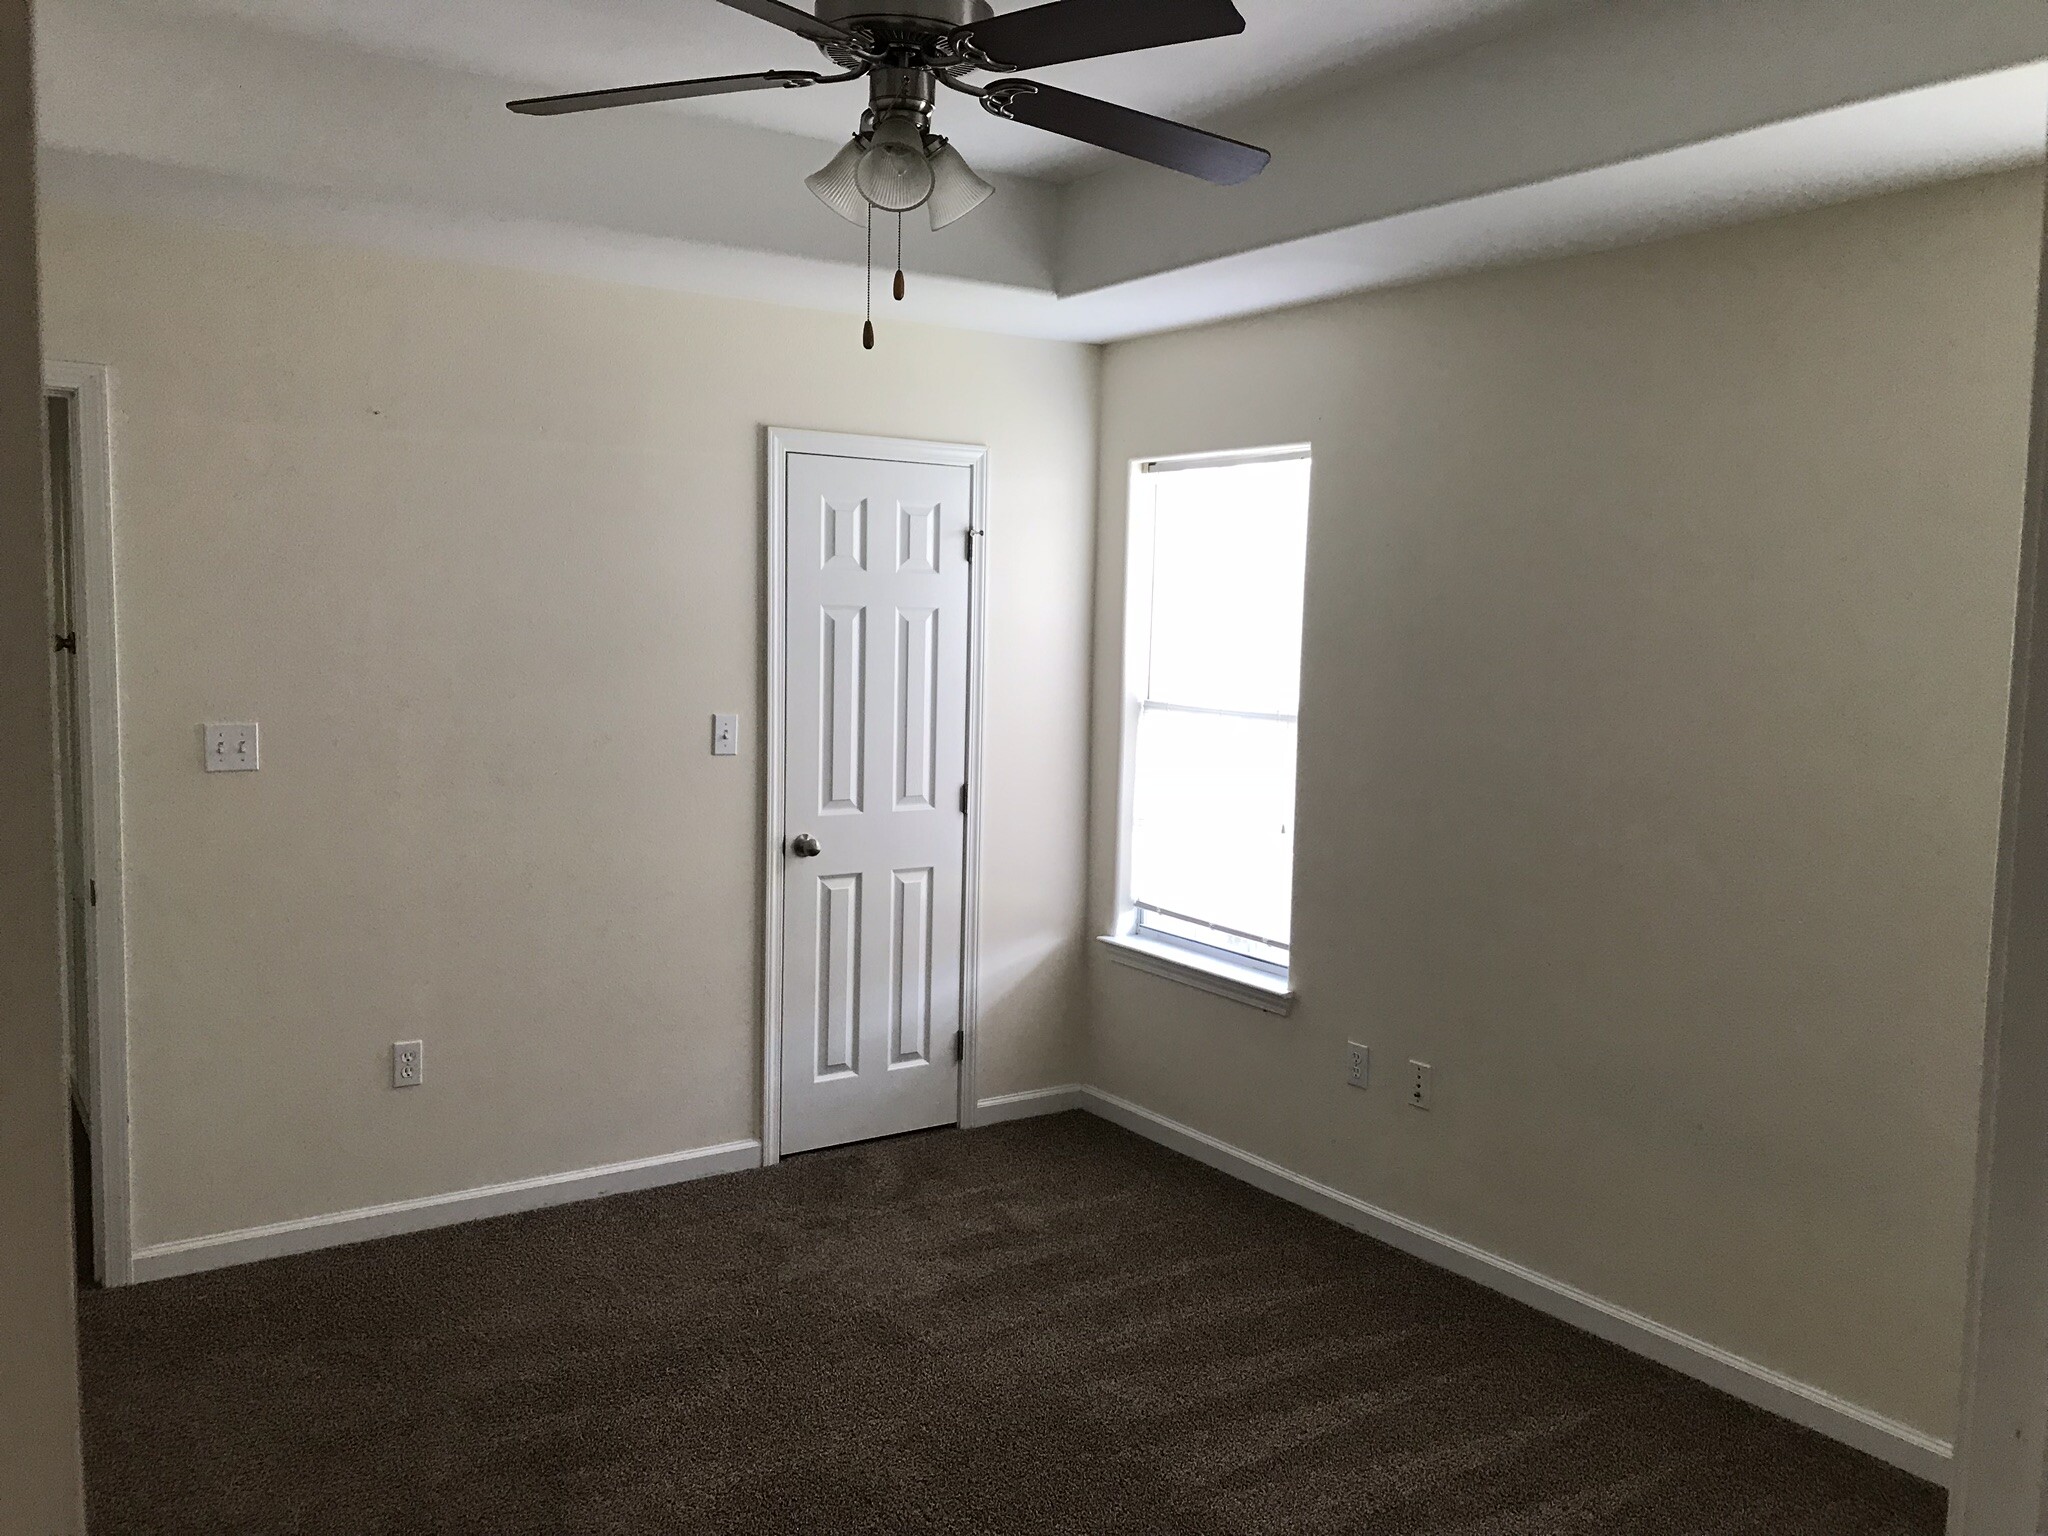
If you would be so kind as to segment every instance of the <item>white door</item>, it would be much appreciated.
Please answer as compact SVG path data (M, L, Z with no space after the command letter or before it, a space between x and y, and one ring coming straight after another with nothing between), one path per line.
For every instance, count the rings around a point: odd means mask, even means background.
M966 813L969 625L973 472L966 467L795 452L786 457L787 636L781 1148L791 1153L956 1123L958 1116Z

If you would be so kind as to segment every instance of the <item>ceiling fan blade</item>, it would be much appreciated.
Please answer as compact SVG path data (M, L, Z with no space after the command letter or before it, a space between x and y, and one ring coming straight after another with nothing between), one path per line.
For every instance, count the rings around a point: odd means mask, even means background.
M1258 175L1272 160L1268 151L1192 127L1033 81L1002 81L982 92L983 107L993 114L1220 184L1237 185Z
M1247 25L1232 0L1054 0L1048 3L956 29L951 35L956 47L996 68L1008 70L1034 69L1068 62L1243 33Z
M809 12L777 0L719 0L723 4L818 42L848 41L852 34L835 24L821 20Z
M519 100L508 104L511 111L524 115L547 116L771 89L795 89L826 82L828 77L805 71L772 71L759 74L705 78Z

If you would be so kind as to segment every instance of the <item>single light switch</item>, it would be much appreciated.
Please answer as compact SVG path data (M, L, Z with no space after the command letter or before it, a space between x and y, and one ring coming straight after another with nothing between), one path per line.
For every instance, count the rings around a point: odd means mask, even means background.
M714 715L713 756L734 757L739 756L739 716L731 714Z
M252 722L238 723L208 723L204 728L205 769L209 772L233 772L256 771L260 768L259 724Z

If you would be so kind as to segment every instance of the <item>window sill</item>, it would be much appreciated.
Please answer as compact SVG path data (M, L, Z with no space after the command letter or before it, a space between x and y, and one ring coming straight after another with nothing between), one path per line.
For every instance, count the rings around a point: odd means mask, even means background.
M1283 1017L1291 1013L1296 996L1286 983L1260 972L1202 958L1165 945L1125 936L1101 936L1098 941L1115 962Z

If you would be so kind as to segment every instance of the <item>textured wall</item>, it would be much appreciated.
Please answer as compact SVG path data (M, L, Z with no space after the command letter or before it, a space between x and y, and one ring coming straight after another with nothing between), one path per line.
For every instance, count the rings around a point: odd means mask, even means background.
M1077 1048L1097 366L1093 350L888 325L880 353L863 353L857 323L808 313L58 211L45 231L51 352L112 367L123 670L137 1231L145 1244L680 1151L758 1134L764 434L768 424L988 443L993 463L982 1094L1071 1081ZM209 718L262 722L263 772L210 778L199 770L198 725ZM389 1090L388 1043L426 1040L427 1086ZM709 718L742 711L745 755L709 757Z
M1091 1082L1320 1180L1929 1432L1950 1432L1956 1388L2020 512L2024 488L2041 184L2018 175L1970 182L1654 246L1423 286L1111 348L1105 374L1095 805L1100 826L1113 815L1126 464L1141 456L1313 440L1317 455L1307 617L1298 843L1297 1013L1283 1022L1098 959L1092 962ZM1394 1081L1411 1056L1435 1066L1435 1112L1409 1110ZM1344 1086L1344 1042L1374 1046L1380 1086L1364 1096ZM1095 838L1095 921L1109 922L1111 838Z

